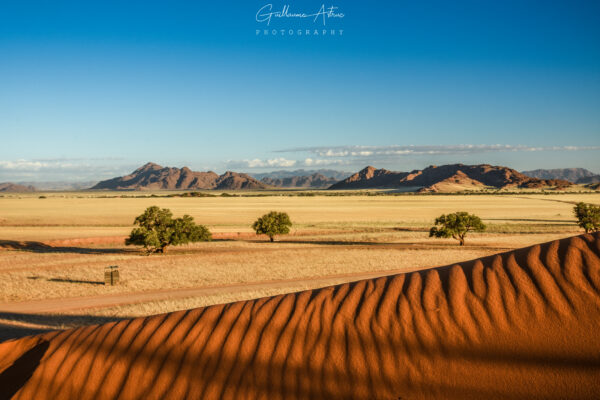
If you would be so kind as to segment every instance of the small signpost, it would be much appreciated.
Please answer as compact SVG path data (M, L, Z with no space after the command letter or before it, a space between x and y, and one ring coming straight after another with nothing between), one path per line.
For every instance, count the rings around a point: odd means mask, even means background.
M118 266L110 266L106 268L105 267L104 279L105 285L114 285L118 284L119 280L119 273Z

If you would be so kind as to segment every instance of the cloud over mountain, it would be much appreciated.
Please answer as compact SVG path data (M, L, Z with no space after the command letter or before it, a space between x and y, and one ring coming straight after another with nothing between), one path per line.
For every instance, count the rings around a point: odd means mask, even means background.
M535 146L494 144L490 145L480 144L461 144L457 145L398 145L380 146L358 145L330 146L301 147L277 150L278 153L295 153L306 152L322 157L360 157L383 156L429 155L450 155L473 154L496 152L533 152L556 151L577 151L600 150L600 146Z

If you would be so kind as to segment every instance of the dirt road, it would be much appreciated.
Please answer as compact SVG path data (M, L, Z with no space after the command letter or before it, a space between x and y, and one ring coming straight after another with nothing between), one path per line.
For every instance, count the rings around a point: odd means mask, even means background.
M0 312L28 314L55 313L66 312L90 308L103 308L121 305L173 299L179 299L212 295L234 293L242 291L284 288L289 289L297 286L297 290L303 290L308 286L316 288L381 276L392 275L397 273L410 272L405 269L399 270L378 271L365 273L333 275L310 278L265 281L227 285L220 285L178 289L160 290L69 298L47 299L20 302L0 303Z

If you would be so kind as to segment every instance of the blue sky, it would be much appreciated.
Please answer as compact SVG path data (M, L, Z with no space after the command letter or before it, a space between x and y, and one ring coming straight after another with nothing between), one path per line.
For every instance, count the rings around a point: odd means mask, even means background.
M0 2L0 180L95 180L125 173L147 161L199 169L252 171L321 167L352 171L369 164L390 169L407 170L451 162L503 164L519 169L585 167L600 173L600 1L338 1L243 1L211 4L201 1L19 1ZM264 35L265 23L256 21L257 10L271 2L273 12L288 4L292 13L314 13L322 6L336 6L343 17L314 22L311 18L272 18L268 30L277 29L277 34ZM328 35L305 35L306 30L327 29Z

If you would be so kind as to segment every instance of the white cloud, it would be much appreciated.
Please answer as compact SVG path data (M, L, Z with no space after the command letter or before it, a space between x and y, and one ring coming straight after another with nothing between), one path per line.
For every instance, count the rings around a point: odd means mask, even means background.
M323 151L316 151L315 153L323 157L339 157L346 156L350 153L348 151L342 150L336 151L338 150L327 149L329 150Z
M226 167L230 169L247 169L270 168L304 167L324 166L343 165L347 165L346 161L342 159L326 158L313 158L309 157L302 160L294 160L283 158L268 159L264 160L259 158L243 160L231 160L226 163Z
M268 166L287 167L291 167L295 165L297 161L293 160L289 160L284 158L279 158L275 159L272 159L267 161Z
M265 164L262 160L258 159L254 159L252 160L245 160L243 161L247 163L247 167L250 168L264 167L265 165Z
M326 166L339 165L343 165L346 163L342 160L336 159L318 159L306 158L303 163L303 166L309 167L316 166Z
M374 146L342 146L320 147L309 147L278 150L277 152L286 153L310 153L321 157L350 158L355 158L379 156L435 155L452 155L475 154L495 152L532 152L555 151L589 151L600 150L600 146L561 146L541 147L521 145L507 145L497 144L487 145L465 144L457 145L428 145L424 146L406 145Z
M297 160L292 160L280 157L281 158L270 159L264 160L257 158L249 160L245 160L237 161L231 160L227 162L227 168L254 168L277 167L292 167L297 164Z
M69 181L94 180L103 179L125 174L133 170L136 166L132 165L115 164L114 162L106 163L107 159L62 159L27 160L23 159L13 160L0 160L0 182L7 181L15 182L24 181L52 181L65 180Z
M19 160L13 161L8 161L0 160L0 170L27 171L36 171L40 169L48 166L49 164L38 161Z

